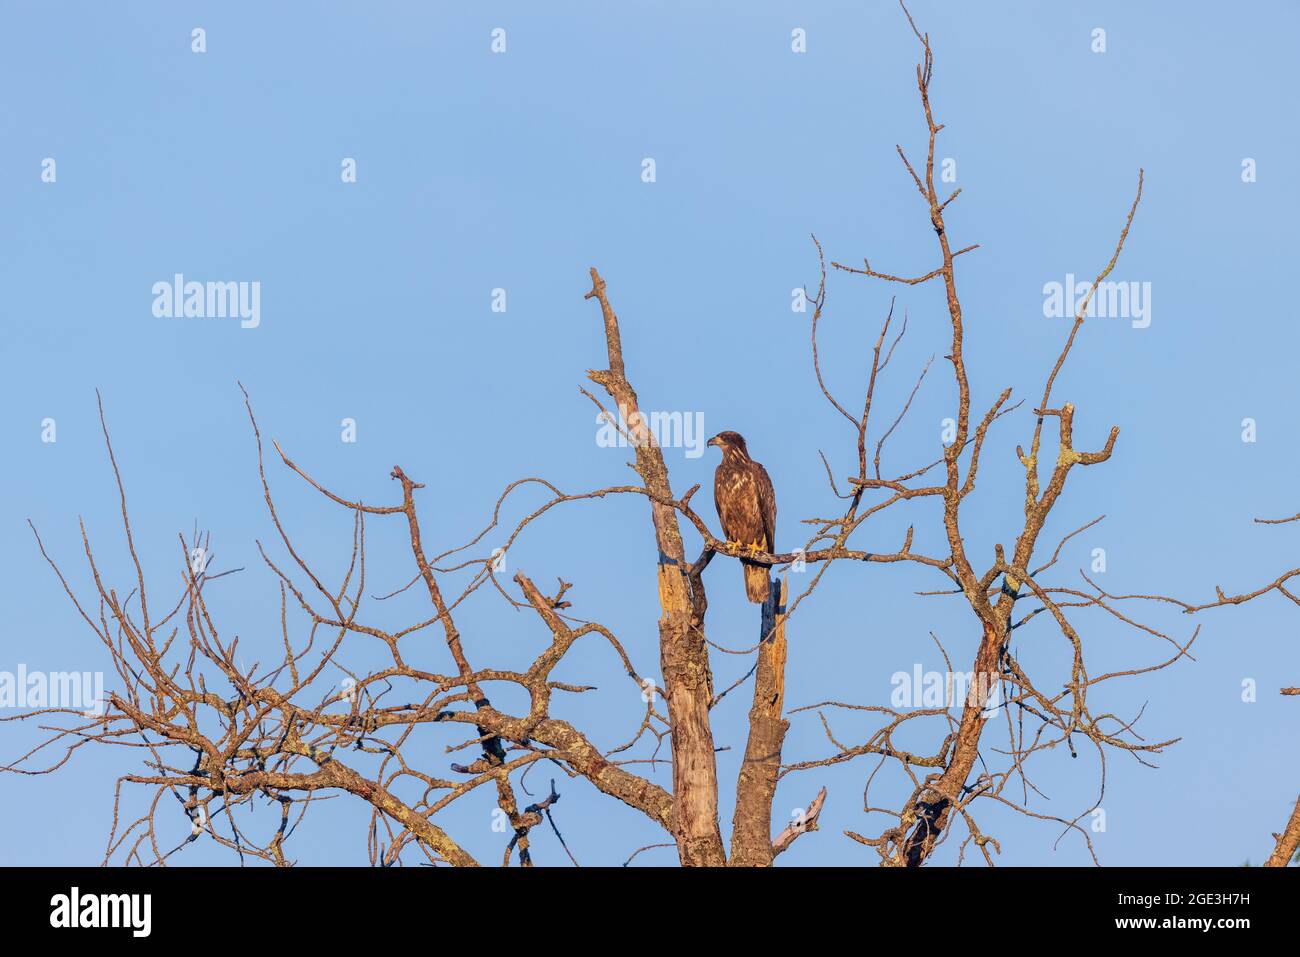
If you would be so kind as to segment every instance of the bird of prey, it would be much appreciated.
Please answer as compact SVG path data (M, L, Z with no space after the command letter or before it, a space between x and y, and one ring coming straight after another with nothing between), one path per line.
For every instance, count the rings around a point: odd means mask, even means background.
M771 479L762 465L751 458L744 438L736 432L724 431L711 438L707 444L721 448L723 457L715 473L714 498L723 532L729 544L738 545L753 553L776 553L775 539L776 501ZM746 593L750 602L763 604L769 597L770 567L742 559Z

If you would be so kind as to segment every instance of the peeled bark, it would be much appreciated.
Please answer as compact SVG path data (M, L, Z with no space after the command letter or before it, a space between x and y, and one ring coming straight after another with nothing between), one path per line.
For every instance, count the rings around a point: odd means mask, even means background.
M782 716L787 649L785 632L786 581L772 584L771 596L763 607L761 641L755 675L753 701L749 714L749 736L737 783L730 863L737 866L770 866L775 855L771 833L771 817L784 740L790 724Z

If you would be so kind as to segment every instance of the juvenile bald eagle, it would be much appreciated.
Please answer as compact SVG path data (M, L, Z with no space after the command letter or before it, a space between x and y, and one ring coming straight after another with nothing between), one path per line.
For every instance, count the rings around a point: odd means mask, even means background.
M736 432L724 431L711 438L707 444L721 448L723 457L715 473L715 502L723 532L728 542L766 553L776 553L775 538L776 503L772 482L764 467L750 457L744 438ZM753 603L764 603L769 595L770 567L753 563L741 558L747 597Z

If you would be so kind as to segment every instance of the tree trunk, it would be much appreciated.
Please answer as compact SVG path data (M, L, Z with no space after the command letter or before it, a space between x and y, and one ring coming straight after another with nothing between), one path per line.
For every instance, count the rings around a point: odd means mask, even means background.
M738 866L770 866L774 857L771 823L772 810L784 739L790 723L782 718L785 668L787 655L785 630L786 612L786 581L772 582L768 601L763 606L760 649L756 668L753 701L749 714L749 735L737 785L731 849L731 864Z
M673 499L663 455L641 417L637 397L625 375L618 320L605 294L605 282L592 267L593 288L586 298L598 299L603 313L610 369L589 372L589 377L607 390L636 441L636 468L651 496L651 509L658 550L658 589L661 611L659 622L660 658L671 733L674 810L673 831L682 865L722 866L726 861L718 820L718 790L715 753L709 717L712 694L712 681L703 629L694 623L687 563L675 509L666 503Z

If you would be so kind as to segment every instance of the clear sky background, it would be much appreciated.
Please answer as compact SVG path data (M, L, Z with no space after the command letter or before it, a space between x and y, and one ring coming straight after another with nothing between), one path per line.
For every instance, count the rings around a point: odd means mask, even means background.
M809 315L791 312L791 289L816 282L815 232L830 258L916 276L937 265L933 230L893 146L923 158L924 131L915 88L916 43L894 2L788 3L315 3L4 3L0 45L0 396L6 467L0 471L0 670L109 670L108 661L37 552L28 517L84 595L90 587L76 523L83 515L106 577L125 592L133 579L94 403L100 388L127 488L137 545L159 595L178 586L176 533L211 528L217 569L245 566L207 593L227 633L270 661L278 642L278 587L254 540L283 555L261 500L253 443L236 380L248 388L264 434L341 495L391 503L394 463L428 486L419 496L431 553L477 535L509 480L539 474L571 492L629 481L626 450L599 448L584 372L605 363L598 307L582 299L595 264L621 317L628 372L646 408L703 413L705 433L738 429L776 482L782 545L803 540L799 520L835 509L817 451L843 476L853 471L853 432L816 390L807 345ZM1099 448L1112 424L1122 431L1111 462L1074 473L1043 546L1102 513L1106 521L1067 544L1052 583L1076 584L1095 547L1107 550L1106 588L1210 600L1215 585L1245 591L1300 563L1300 528L1250 521L1297 512L1293 256L1295 4L914 2L937 53L933 100L962 193L947 215L953 245L983 244L958 262L976 414L1008 385L1027 405L997 425L964 523L969 552L984 567L1020 527L1024 480L1012 450L1032 432L1032 407L1069 322L1043 318L1043 283L1093 275L1108 260L1143 166L1146 192L1114 279L1152 283L1151 326L1110 319L1087 325L1054 394L1076 403L1078 447ZM1147 739L1183 738L1150 769L1112 755L1096 847L1103 864L1231 865L1264 859L1300 785L1297 705L1276 690L1300 680L1300 612L1276 596L1204 615L1194 661L1095 691L1092 709L1142 717ZM979 637L960 599L916 597L945 580L921 568L838 565L791 621L787 703L888 703L893 672L942 668L931 630L966 669ZM534 525L507 560L539 582L572 581L573 613L613 628L645 674L657 674L655 556L645 501L626 497L567 506ZM846 404L859 404L871 347L892 293L912 323L880 390L878 418L891 421L928 356L939 356L884 460L895 473L933 459L954 399L941 286L905 287L832 274L822 344L828 383ZM93 747L47 778L0 777L0 864L92 864L103 856L116 775L137 769L138 752ZM786 776L775 799L778 819L829 787L821 832L801 838L780 864L873 864L876 856L841 833L880 834L886 818L863 813L862 790L871 762ZM581 864L617 864L664 832L583 782L562 780L556 820ZM601 688L555 705L605 749L631 738L642 704L611 653L594 642L570 655L558 678ZM347 566L352 519L279 467L268 474L296 544L331 581ZM179 271L192 279L261 282L261 326L153 317L151 285ZM474 665L528 662L548 637L537 620L483 589L456 618ZM314 809L287 849L301 863L363 863L368 807L342 796ZM990 806L978 815L1008 864L1087 864L1082 840ZM1036 810L1072 818L1095 802L1099 765L1087 749L1038 757ZM1094 673L1158 663L1169 647L1093 613L1077 615ZM709 637L730 649L751 646L756 626L733 561L710 567ZM398 520L368 523L368 594L400 587L414 571ZM482 788L438 818L481 861L499 860L504 838L490 829L493 794ZM743 740L748 684L714 710L725 826ZM1063 641L1044 617L1016 637L1016 652L1042 685L1063 683ZM892 552L911 520L919 552L943 550L933 505L864 527L861 546ZM793 717L787 762L832 754L815 712ZM667 452L675 492L700 482L707 515L716 450L695 459ZM414 594L369 609L380 627L416 622L428 609ZM447 771L462 725L427 737L427 773ZM447 670L442 640L427 631L408 639L416 663ZM26 751L37 730L0 724L0 762ZM829 711L837 739L859 744L875 722ZM549 829L533 832L536 861L568 864ZM739 678L750 659L713 654L719 686ZM344 644L349 667L375 667L375 647L359 639ZM201 841L175 863L234 862ZM1149 620L1183 639L1197 622L1168 612ZM542 501L527 489L506 509L512 523ZM340 182L342 158L357 159L358 183ZM490 53L492 28L507 30L507 53ZM342 418L357 420L358 442L339 441ZM192 28L206 29L207 53L191 53ZM57 183L40 182L43 158L57 160ZM672 850L655 850L637 864L674 863ZM793 28L807 30L807 53L790 51ZM507 289L507 312L490 311L493 288ZM57 443L40 441L44 418L57 420ZM1257 420L1258 442L1242 442L1243 418ZM657 183L641 182L644 157L657 161ZM1242 680L1258 681L1258 702L1242 702ZM1107 30L1106 53L1091 52L1093 28ZM189 833L178 808L163 836ZM1258 182L1241 181L1246 157L1258 161ZM933 752L933 731L906 742ZM544 795L545 767L526 782Z

